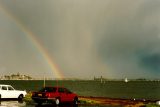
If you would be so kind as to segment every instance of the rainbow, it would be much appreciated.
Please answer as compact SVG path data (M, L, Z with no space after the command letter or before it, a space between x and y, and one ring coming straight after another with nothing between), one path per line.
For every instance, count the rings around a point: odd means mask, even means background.
M40 41L33 32L28 29L27 28L27 27L22 24L15 16L4 7L1 5L0 6L0 10L10 19L20 28L22 32L24 32L29 40L30 41L33 43L35 48L38 49L41 54L46 61L48 65L49 65L51 70L53 71L55 78L59 79L63 79L64 77L64 76L61 72L56 64L55 64L50 55L47 51L43 46Z

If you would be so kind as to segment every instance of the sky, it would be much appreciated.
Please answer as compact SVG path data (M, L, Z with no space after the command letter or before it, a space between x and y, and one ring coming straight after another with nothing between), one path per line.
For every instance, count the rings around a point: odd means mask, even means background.
M0 0L0 68L1 76L20 73L21 74L29 75L35 78L43 77L52 78L69 78L92 79L94 76L97 77L103 76L105 78L118 79L127 77L128 78L143 78L156 79L160 77L160 4L160 0Z

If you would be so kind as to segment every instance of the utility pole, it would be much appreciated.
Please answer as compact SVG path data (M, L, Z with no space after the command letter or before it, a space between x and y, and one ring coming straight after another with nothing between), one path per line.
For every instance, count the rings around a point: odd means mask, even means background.
M45 87L45 75L44 78L44 82L43 86Z
M100 79L101 83L103 82L103 78L102 75Z

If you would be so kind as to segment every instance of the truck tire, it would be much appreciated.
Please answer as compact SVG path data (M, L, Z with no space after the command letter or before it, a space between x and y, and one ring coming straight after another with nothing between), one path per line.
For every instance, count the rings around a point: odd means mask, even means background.
M19 101L22 101L23 97L23 94L20 94L18 98Z
M74 106L75 105L78 105L78 98L76 96L73 101Z

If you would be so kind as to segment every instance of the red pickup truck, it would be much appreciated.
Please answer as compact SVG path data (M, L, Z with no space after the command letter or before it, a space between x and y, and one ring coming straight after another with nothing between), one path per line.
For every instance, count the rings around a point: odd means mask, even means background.
M74 93L73 93L67 89L62 87L45 87L40 90L41 91L36 92L32 92L32 99L37 103L40 105L45 102L49 102L54 103L57 105L61 104L59 103L68 102L73 102L73 104L77 105L78 103L78 95Z

